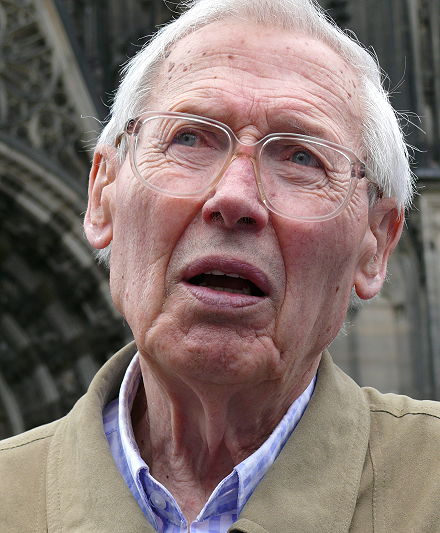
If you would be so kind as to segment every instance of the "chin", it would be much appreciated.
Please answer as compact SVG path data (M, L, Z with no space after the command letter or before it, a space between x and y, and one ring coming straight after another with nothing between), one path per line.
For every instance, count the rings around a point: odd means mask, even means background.
M231 384L256 383L281 376L284 369L279 352L275 347L270 337L256 336L254 332L247 332L247 335L230 328L207 325L197 325L184 332L175 327L167 328L165 324L157 323L146 335L143 351L145 358L161 368L164 372L177 375L184 380L188 379L216 384Z

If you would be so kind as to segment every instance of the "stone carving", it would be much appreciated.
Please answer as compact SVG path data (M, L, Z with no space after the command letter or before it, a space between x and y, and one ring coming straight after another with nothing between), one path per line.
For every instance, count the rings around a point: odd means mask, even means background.
M1 0L0 10L0 131L9 137L15 137L27 147L33 149L51 161L59 165L61 169L76 178L82 177L84 183L88 168L88 156L85 150L84 133L79 123L82 119L69 101L56 55L46 40L38 24L36 9L33 0L23 0L19 3L9 0Z
M27 427L46 422L64 413L84 390L85 383L76 366L76 361L83 355L91 353L98 367L117 346L123 345L125 336L120 320L109 305L102 291L105 286L106 274L95 265L83 238L79 216L79 200L62 194L64 186L58 181L51 184L48 173L34 174L21 165L12 152L9 160L4 153L0 159L0 217L2 221L2 233L0 239L0 293L1 303L0 330L0 364L3 388L0 394L0 438L19 426L10 422L1 396L14 399L19 407L23 424ZM66 244L72 241L76 243L75 248Z
M0 237L0 370L0 438L58 417L68 410L87 385L84 372L76 362L91 356L90 368L100 366L117 346L124 345L126 334L119 318L110 306L106 294L106 273L96 265L83 237L80 215L84 209L89 157L85 149L85 127L67 87L60 57L61 51L55 48L44 32L36 0L0 1L0 218L3 222Z

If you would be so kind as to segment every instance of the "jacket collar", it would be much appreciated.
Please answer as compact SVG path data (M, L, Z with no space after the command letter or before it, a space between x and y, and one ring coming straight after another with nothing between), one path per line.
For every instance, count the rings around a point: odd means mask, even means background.
M228 531L260 533L267 531L312 533L341 533L349 530L359 490L360 480L367 451L370 425L369 407L360 388L332 362L330 355L325 351L320 364L315 392L307 409L292 436L265 477L258 486L242 512L239 519Z
M109 449L102 422L102 411L104 406L118 395L119 387L126 369L137 349L133 342L119 352L104 365L94 378L86 395L81 398L70 413L61 422L53 438L49 451L47 483L48 532L103 533L123 531L128 533L149 532L153 531L119 473Z
M229 530L257 533L267 531L288 532L292 531L330 533L348 532L353 514L368 443L369 427L369 411L361 390L354 382L334 365L329 355L325 353L320 364L315 392L306 411L292 436L244 508L239 519ZM102 422L102 408L117 395L126 369L136 350L136 346L132 343L119 352L97 373L85 396L81 398L69 415L61 420L49 449L47 481L48 531L108 533L114 531L154 533L118 471L109 450Z

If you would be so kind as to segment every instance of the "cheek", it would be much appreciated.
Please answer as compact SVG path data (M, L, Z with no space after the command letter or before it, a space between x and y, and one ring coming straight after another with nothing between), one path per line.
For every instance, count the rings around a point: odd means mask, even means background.
M289 280L293 282L299 276L303 279L313 279L313 285L319 286L324 280L328 274L335 273L335 269L354 259L356 249L357 236L348 229L348 224L337 223L337 218L326 222L295 224L295 228L289 227L278 231L281 247Z
M166 197L152 191L141 185L134 184L134 186L126 187L119 196L114 221L110 276L111 293L116 306L126 319L132 329L139 327L148 328L161 309L165 292L164 281L170 257L180 237L199 209L197 202Z
M296 225L288 231L281 229L278 233L285 262L287 281L286 290L282 307L277 324L277 334L279 345L285 347L283 339L296 338L298 342L308 342L307 339L316 339L318 344L326 345L337 332L345 315L353 283L358 256L358 245L360 236L349 230L350 226L346 220L334 219L325 223Z

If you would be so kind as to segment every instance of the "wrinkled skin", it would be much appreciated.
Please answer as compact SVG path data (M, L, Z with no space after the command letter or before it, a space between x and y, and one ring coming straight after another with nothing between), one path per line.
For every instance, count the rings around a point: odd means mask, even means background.
M400 235L402 220L392 198L382 200L369 211L365 180L360 182L345 212L330 221L315 223L294 221L269 213L258 196L250 148L233 161L214 190L202 199L173 199L151 191L133 176L128 159L119 167L111 147L98 146L90 178L90 200L84 228L92 245L99 249L112 242L111 285L113 301L132 329L140 354L146 394L141 390L133 417L137 439L154 475L173 492L189 520L196 515L219 480L259 446L315 374L322 350L336 336L344 318L353 286L361 298L371 298L380 290L385 276L387 260ZM180 41L166 59L148 109L180 111L206 116L227 123L242 142L251 143L272 132L295 132L315 135L351 148L361 159L360 124L361 109L357 94L358 81L348 65L327 46L307 36L230 21L203 28ZM227 300L207 301L197 298L182 278L193 263L208 258L212 261L223 259L260 270L268 281L268 295L249 305L231 305Z

